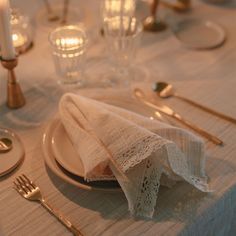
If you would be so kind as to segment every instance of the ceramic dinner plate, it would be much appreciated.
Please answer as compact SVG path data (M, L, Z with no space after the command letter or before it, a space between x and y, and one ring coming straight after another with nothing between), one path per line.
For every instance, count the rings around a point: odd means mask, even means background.
M45 132L43 136L43 149L45 161L48 167L59 177L65 181L70 183L78 187L89 190L93 189L111 191L120 190L119 184L115 181L96 181L88 182L84 181L84 170L83 165L70 140L59 118L55 118L50 124ZM150 117L154 113L149 109L139 103L134 101L133 102L122 100L124 101L112 101L108 100L107 103L128 109L143 115Z
M218 24L208 20L195 19L193 18L191 19L187 19L178 23L175 27L174 26L173 32L177 39L185 46L189 48L200 49L209 49L217 47L221 45L222 45L225 40L226 35L224 29L219 25Z

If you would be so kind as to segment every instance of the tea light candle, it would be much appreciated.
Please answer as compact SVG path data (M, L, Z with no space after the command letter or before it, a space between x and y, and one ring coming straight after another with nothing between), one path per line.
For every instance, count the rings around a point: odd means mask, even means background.
M62 49L67 50L73 50L79 48L82 44L83 46L84 41L83 38L59 38L57 39L56 40L56 45Z
M7 0L0 0L0 38L1 54L2 58L6 60L11 60L15 58L15 50L13 45L11 29L10 24L10 12L9 1Z
M61 56L64 58L71 58L76 57L84 53L84 50L82 49L85 43L84 39L79 37L69 37L67 38L57 38L55 41L55 45L59 51L60 49L61 51ZM81 47L81 51L80 49Z
M25 45L28 41L27 37L19 32L16 32L12 34L12 36L13 44L15 48L19 48Z
M83 72L84 68L84 64L86 57L86 53L87 45L88 41L87 36L83 28L77 25L66 25L68 26L59 27L52 31L49 35L49 41L51 45L52 49L53 58L55 63L55 67L57 74L61 78L57 81L61 84L76 84L80 86L84 84Z

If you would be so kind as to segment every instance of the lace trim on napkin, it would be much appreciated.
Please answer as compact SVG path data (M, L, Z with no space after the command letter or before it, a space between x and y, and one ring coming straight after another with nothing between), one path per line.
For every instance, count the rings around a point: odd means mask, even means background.
M129 209L132 214L137 216L152 217L155 209L158 191L159 191L160 181L162 175L165 171L162 167L162 158L166 157L168 160L174 172L175 173L200 190L204 192L210 192L205 178L202 176L193 175L190 170L188 166L186 156L179 154L181 153L176 154L176 149L174 144L170 143L164 146L158 145L153 149L150 145L147 144L147 149L149 150L149 154L145 153L145 155L149 155L149 157L145 159L142 166L144 170L143 173L139 180L140 185L139 186L136 193L136 198L133 205L129 203ZM144 140L150 140L149 138ZM152 152L150 155L150 150Z
M143 177L143 181L141 183L140 190L138 193L136 201L134 206L129 208L130 212L135 215L138 216L152 217L155 209L156 201L159 189L160 183L161 170L160 165L158 169L158 165L154 164L155 160L153 160L153 157L149 157L151 158L146 159L144 164L145 168L145 169Z
M119 162L119 164L124 172L128 171L128 170L141 162L148 157L153 153L158 150L159 150L165 145L169 143L169 141L159 137L159 136L155 134L156 135L151 135L147 136L136 142L125 152L120 153L117 155L117 159Z

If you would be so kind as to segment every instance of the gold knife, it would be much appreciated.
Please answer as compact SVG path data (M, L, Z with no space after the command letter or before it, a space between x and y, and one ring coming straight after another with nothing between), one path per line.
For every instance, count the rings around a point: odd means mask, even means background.
M223 141L221 140L217 137L209 133L203 129L192 123L186 120L180 115L174 111L174 110L169 107L165 105L157 105L152 103L146 99L145 100L145 96L141 89L136 88L134 91L134 95L141 101L148 106L162 113L174 118L185 125L193 130L199 134L215 144L219 145L223 145Z

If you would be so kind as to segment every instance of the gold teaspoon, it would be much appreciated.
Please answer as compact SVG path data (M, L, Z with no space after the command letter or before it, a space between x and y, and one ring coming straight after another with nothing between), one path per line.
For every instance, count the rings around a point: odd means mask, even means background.
M203 110L214 115L226 120L235 124L236 124L236 119L232 117L228 116L210 108L200 104L194 101L180 95L176 93L173 86L172 85L165 82L157 82L153 84L153 91L157 92L158 96L159 96L162 98L167 98L172 96L177 98Z
M217 145L223 145L223 141L221 140L217 137L209 133L200 127L183 118L180 114L176 113L174 110L169 107L165 105L158 105L151 102L146 99L145 95L141 89L136 88L134 91L134 95L142 102L148 106L171 117L172 117L186 126L190 128L196 132L200 135L204 137L210 141Z

